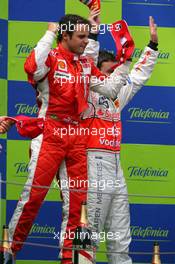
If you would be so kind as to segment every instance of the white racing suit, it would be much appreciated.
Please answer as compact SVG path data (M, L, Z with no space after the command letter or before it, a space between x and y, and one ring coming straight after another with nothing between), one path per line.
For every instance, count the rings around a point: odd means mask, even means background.
M148 47L146 47L138 62L136 63L128 76L126 84L119 92L117 100L114 102L104 96L94 92L91 92L89 98L89 110L84 114L85 123L85 127L89 127L91 132L88 141L88 175L89 179L88 196L88 217L89 225L94 235L93 237L97 247L99 242L104 239L102 232L105 230L106 234L108 263L115 264L131 264L132 262L131 258L127 254L131 240L130 229L130 217L127 188L120 162L121 121L120 116L121 111L124 107L140 89L150 77L157 59L158 52ZM86 51L88 53L90 50L90 55L96 58L98 47L98 42L91 40ZM128 74L130 62L126 62L123 66L123 74Z

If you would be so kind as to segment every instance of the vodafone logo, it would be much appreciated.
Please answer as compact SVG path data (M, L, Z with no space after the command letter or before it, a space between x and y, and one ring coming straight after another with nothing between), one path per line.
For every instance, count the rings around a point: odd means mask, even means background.
M102 145L114 147L119 147L120 145L120 141L116 140L112 139L114 140L110 140L102 138L100 140L100 144Z

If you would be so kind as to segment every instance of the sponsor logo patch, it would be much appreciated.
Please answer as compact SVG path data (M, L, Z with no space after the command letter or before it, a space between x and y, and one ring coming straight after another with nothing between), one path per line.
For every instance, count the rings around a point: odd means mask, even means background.
M67 72L68 71L67 64L65 60L60 60L59 58L58 63L58 70L65 72Z

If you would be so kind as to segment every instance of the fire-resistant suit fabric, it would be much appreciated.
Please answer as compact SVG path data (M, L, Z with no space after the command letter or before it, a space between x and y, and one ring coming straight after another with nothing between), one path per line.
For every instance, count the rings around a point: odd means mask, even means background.
M56 36L53 32L47 31L46 33L26 60L25 67L29 81L36 90L39 111L38 118L45 118L43 133L32 140L31 145L31 157L29 165L29 173L28 178L15 211L9 224L9 236L11 243L11 248L14 253L20 250L32 226L32 224L46 195L54 177L58 170L62 161L65 160L66 168L68 174L67 181L70 179L75 179L87 180L86 144L87 142L86 137L81 135L77 132L81 127L80 116L87 107L87 100L89 92L90 81L87 79L94 75L98 79L102 75L100 72L88 58L75 55L67 50L60 44L52 50L52 45ZM78 224L80 216L81 202L86 200L86 192L71 192L70 190L65 198L63 206L64 210L64 232L74 231ZM93 90L98 91L115 98L123 84L124 78L121 73L115 84L108 84L104 88L100 80L95 83L91 84ZM61 245L67 248L72 248L72 239L65 239ZM72 254L71 250L63 250L62 258L71 258ZM84 82L78 80L82 77L86 77ZM79 187L82 191L86 191L86 187ZM69 133L70 130L75 130L76 134ZM72 263L71 259L70 261L65 263Z
M100 241L104 239L101 232L105 230L106 234L107 253L108 263L115 264L131 264L132 260L127 254L131 240L130 229L130 217L127 188L120 161L121 125L120 115L122 110L126 105L145 83L150 77L156 63L158 52L148 47L146 47L138 62L134 66L129 74L129 70L130 62L126 62L120 69L124 74L128 75L127 82L120 91L117 98L114 102L106 97L97 93L90 92L89 99L89 108L84 115L85 121L84 126L90 128L87 146L88 146L88 177L89 181L88 192L88 217L89 225L93 233L93 238L97 248ZM98 54L98 42L95 50L95 40L90 41L86 54L90 50L90 55L96 58ZM92 48L90 45L92 42Z

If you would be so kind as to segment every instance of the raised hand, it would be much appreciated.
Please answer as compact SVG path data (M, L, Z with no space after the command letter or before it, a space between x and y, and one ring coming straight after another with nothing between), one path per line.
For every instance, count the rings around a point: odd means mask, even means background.
M58 23L50 22L48 24L48 30L53 32L56 33L58 32L59 28L59 24Z
M150 34L151 41L155 43L158 43L158 39L157 28L157 23L156 25L154 19L151 15L149 18L149 22Z
M91 31L91 33L97 34L99 32L100 20L100 10L96 9L91 9L93 10L90 10L89 18L88 19L92 26Z

